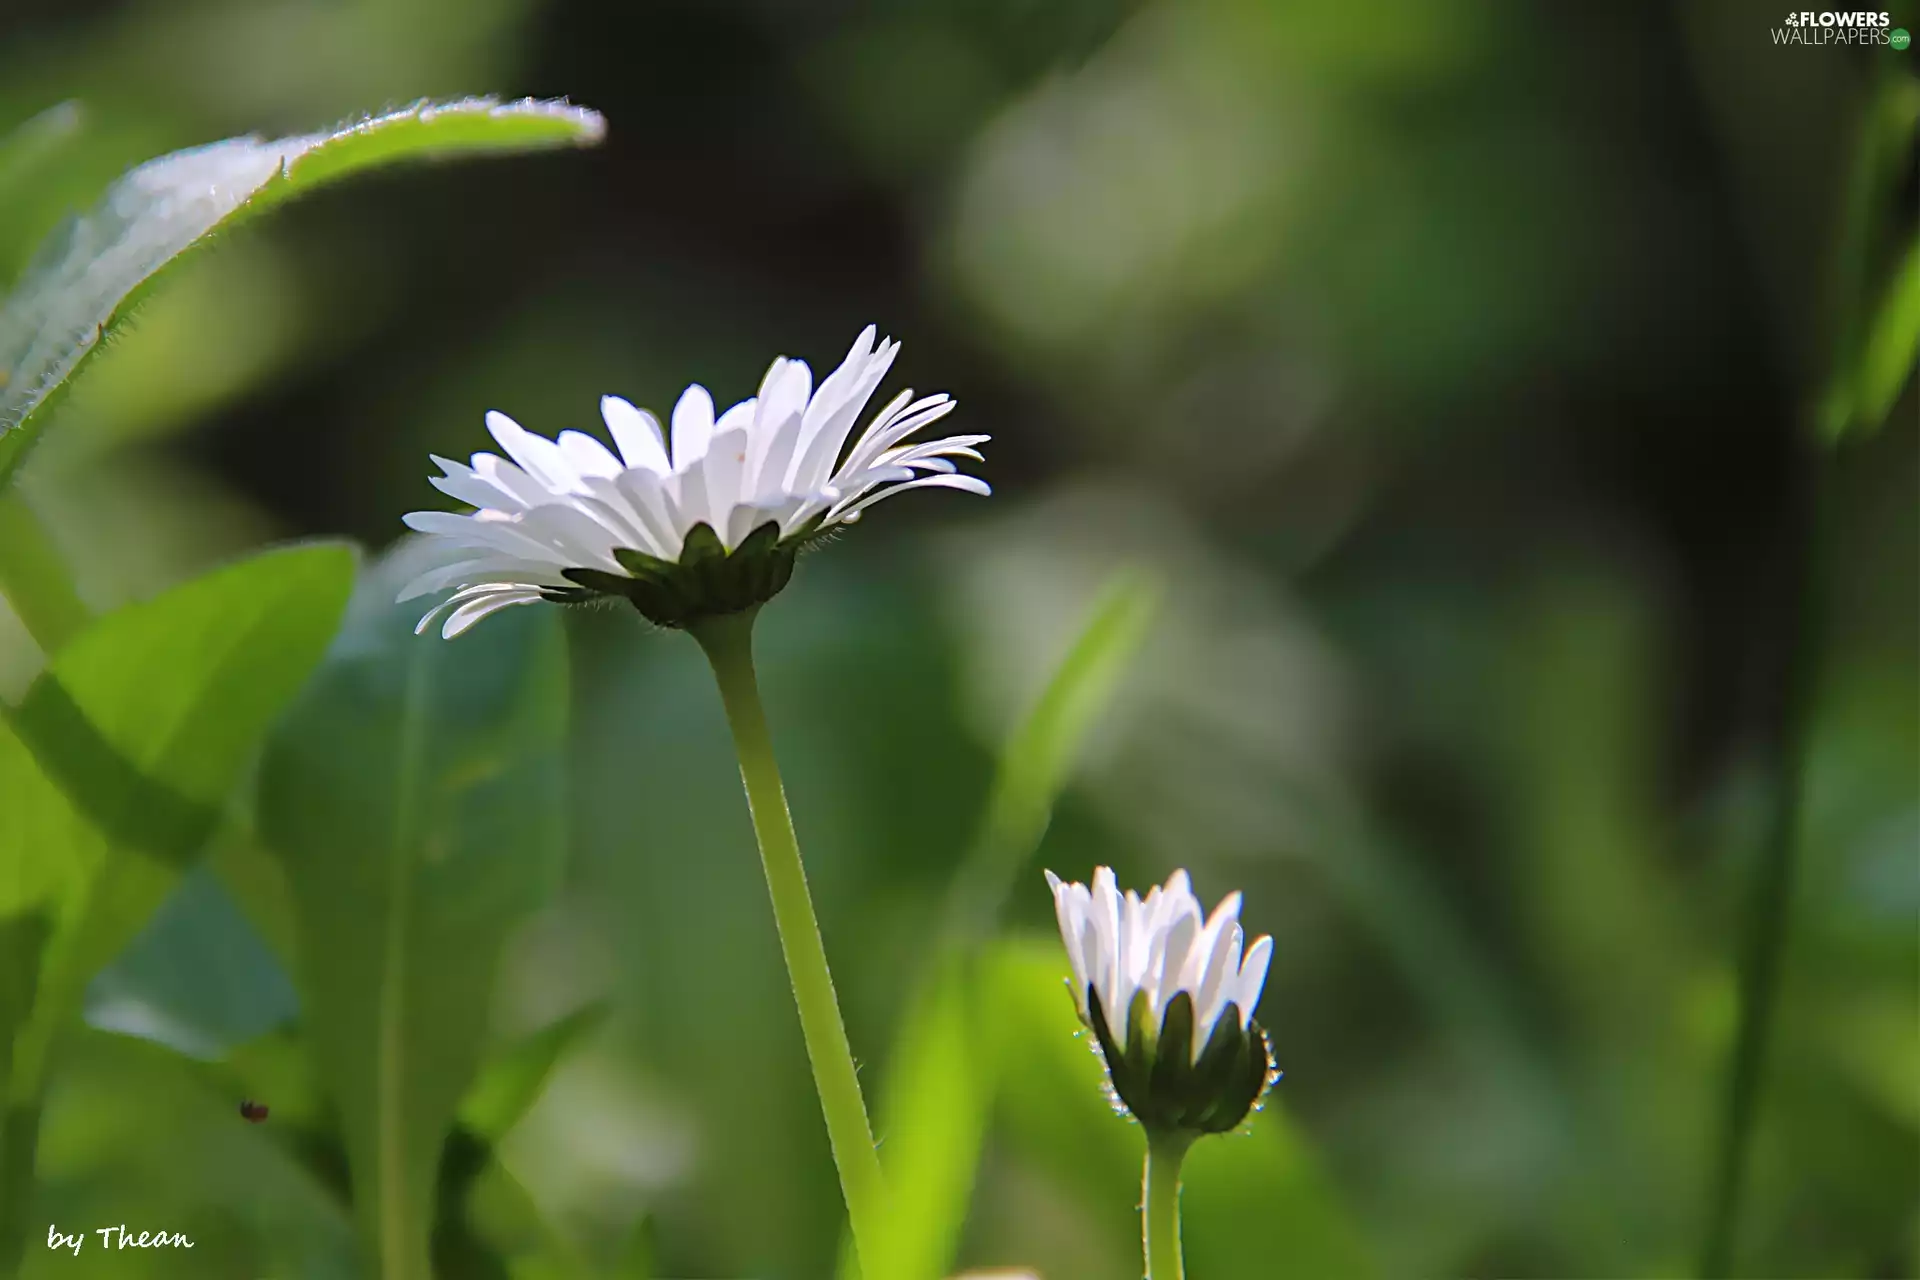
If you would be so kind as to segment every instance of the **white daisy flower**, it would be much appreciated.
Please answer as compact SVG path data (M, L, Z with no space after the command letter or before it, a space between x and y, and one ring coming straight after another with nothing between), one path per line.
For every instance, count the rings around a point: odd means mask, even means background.
M498 411L487 414L487 427L507 456L478 452L468 465L434 456L444 474L430 483L476 510L468 514L428 511L407 514L405 524L446 544L445 563L408 584L401 600L454 588L454 594L421 619L421 631L444 614L443 635L451 638L500 608L537 601L622 596L659 624L676 626L760 604L786 584L800 546L886 498L913 488L942 487L987 495L987 483L957 471L954 458L978 460L987 435L962 435L917 442L911 438L956 407L946 393L919 398L905 390L882 408L849 447L853 428L900 349L869 325L817 390L805 361L775 358L755 395L716 415L707 389L691 384L677 401L668 430L651 414L616 396L603 397L600 410L619 455L588 434L565 430L554 441L529 432Z
M1072 972L1073 991L1081 1020L1095 1032L1116 1093L1131 1112L1147 1127L1219 1132L1238 1125L1269 1082L1271 1062L1265 1034L1253 1020L1271 958L1272 938L1262 935L1247 947L1238 918L1242 895L1233 891L1205 916L1183 869L1145 896L1119 891L1111 868L1098 867L1091 888L1046 873Z

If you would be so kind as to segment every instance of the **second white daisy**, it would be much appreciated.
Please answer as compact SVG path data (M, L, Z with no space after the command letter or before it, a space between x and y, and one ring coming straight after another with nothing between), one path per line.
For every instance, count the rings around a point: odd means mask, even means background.
M1095 1034L1114 1092L1149 1132L1195 1135L1230 1130L1241 1123L1270 1082L1271 1054L1264 1032L1254 1018L1272 954L1272 940L1264 935L1245 946L1238 891L1227 895L1209 916L1204 914L1183 870L1142 898L1132 891L1120 892L1112 869L1098 867L1091 888L1047 874L1072 972L1073 990L1080 1018Z

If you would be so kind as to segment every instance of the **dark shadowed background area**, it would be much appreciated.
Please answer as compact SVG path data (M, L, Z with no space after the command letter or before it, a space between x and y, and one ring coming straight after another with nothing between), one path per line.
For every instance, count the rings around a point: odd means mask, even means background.
M1778 45L1774 9L1734 2L1535 5L1508 0L974 0L597 4L562 0L12 0L0 20L0 129L70 98L86 115L70 164L0 216L9 252L147 156L238 133L289 134L429 95L566 96L608 117L600 149L397 171L323 192L202 252L78 385L26 480L101 605L143 596L249 546L324 533L386 546L407 510L441 505L426 456L489 448L481 416L496 407L540 433L594 428L604 392L664 412L687 380L744 399L776 352L830 368L866 322L906 343L888 385L956 394L955 430L986 431L991 500L916 494L809 558L762 625L763 679L853 1041L873 1090L947 886L975 828L999 743L1122 564L1158 572L1165 601L1001 926L1055 948L1041 864L1080 879L1101 862L1141 887L1185 865L1206 900L1243 888L1247 926L1277 940L1262 1016L1286 1074L1266 1117L1287 1139L1210 1208L1189 1191L1189 1270L1197 1278L1319 1273L1266 1224L1309 1213L1380 1275L1680 1275L1700 1253L1738 1008L1736 961L1749 884L1770 831L1789 820L1798 846L1783 983L1735 1258L1750 1275L1901 1277L1920 1267L1920 530L1912 380L1883 428L1824 444L1820 409L1854 294L1877 298L1916 231L1912 150L1844 246L1849 173L1875 121L1916 112L1915 52ZM840 1205L718 704L693 644L616 612L569 616L574 711L566 888L518 939L501 980L502 1036L604 997L613 1014L502 1148L515 1174L586 1252L612 1256L643 1217L659 1276L822 1277L834 1266ZM41 1166L62 1221L191 1227L204 1246L183 1258L30 1255L29 1275L327 1275L336 1224L260 1136L150 1044L101 1032L80 1040L50 1102ZM1014 1067L980 1166L959 1260L1078 1280L1138 1274L1129 1178L1058 1147L1040 1083ZM238 1038L292 992L212 876L195 876L109 980L176 974L179 1000ZM1802 803L1780 817L1797 723L1805 729ZM28 661L13 620L0 615L0 667Z

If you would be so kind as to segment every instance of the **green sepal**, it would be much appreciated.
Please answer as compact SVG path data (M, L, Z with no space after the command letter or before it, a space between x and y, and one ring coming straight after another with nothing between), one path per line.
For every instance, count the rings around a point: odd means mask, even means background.
M1170 1000L1164 1013L1157 1054L1147 1083L1150 1094L1154 1099L1171 1099L1188 1091L1188 1077L1195 1073L1190 1065L1195 1019L1191 993L1181 990Z
M727 553L721 540L709 524L701 521L688 531L685 537L678 565L683 570L707 560L727 558Z
M1206 1083L1206 1102L1188 1118L1192 1127L1208 1133L1226 1132L1240 1125L1265 1090L1271 1067L1270 1052L1264 1031L1252 1022L1242 1029L1238 1007L1231 1002L1220 1014L1213 1032L1192 1069L1195 1078Z
M757 557L772 551L780 540L779 524L770 520L763 523L752 531L731 554L734 557Z
M616 548L612 553L617 561L635 577L653 579L662 579L672 574L677 567L671 562L631 548Z
M562 576L591 592L625 596L634 579L628 577L600 570L584 568L570 568L562 571Z
M1095 990L1087 991L1088 1020L1100 1048L1114 1094L1150 1134L1194 1136L1231 1131L1244 1121L1268 1085L1272 1065L1270 1048L1264 1031L1255 1022L1242 1029L1237 1005L1222 1010L1197 1060L1191 1055L1195 1017L1191 995L1184 991L1174 994L1156 1027L1150 1021L1145 993L1137 993L1129 1011L1126 1043L1117 1043Z
M625 599L654 624L681 629L707 618L741 612L769 600L789 583L803 537L781 538L778 522L770 520L757 527L729 554L710 524L700 523L687 533L678 561L669 561L632 548L616 548L612 554L627 574L591 569L566 569L563 576L583 588L580 593L566 593L568 599L612 596Z

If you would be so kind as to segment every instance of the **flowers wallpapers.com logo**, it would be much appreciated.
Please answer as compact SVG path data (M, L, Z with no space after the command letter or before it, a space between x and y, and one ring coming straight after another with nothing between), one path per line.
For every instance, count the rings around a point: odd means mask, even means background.
M1795 11L1787 14L1782 25L1772 29L1773 43L1777 45L1885 45L1897 50L1906 50L1911 40L1905 29L1893 28L1890 13L1882 11Z

